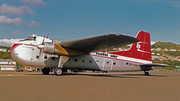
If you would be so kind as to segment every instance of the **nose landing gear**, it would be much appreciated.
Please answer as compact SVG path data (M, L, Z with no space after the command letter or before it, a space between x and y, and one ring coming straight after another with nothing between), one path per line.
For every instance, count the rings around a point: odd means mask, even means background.
M50 67L45 67L42 69L42 73L45 75L48 75L50 71Z

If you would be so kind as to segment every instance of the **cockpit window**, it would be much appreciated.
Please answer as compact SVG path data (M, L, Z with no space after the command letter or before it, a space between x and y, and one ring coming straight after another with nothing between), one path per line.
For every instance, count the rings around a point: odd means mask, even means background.
M26 38L26 40L32 40L32 36L28 36L30 37Z
M36 40L36 36L29 36L29 37L24 40Z
M33 40L36 40L36 36L34 36Z

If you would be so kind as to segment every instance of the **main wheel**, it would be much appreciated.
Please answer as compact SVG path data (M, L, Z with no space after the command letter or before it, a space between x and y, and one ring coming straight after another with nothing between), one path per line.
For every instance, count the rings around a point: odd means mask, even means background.
M56 68L55 68L54 72L56 76L61 76L63 72L62 68L58 67Z
M145 72L145 75L149 75L149 73L147 72Z
M45 67L42 69L42 73L45 75L48 75L50 71L50 68L49 67Z

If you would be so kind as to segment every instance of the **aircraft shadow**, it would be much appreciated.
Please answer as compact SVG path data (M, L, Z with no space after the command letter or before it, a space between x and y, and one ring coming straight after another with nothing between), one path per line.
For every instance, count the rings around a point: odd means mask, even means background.
M99 73L90 74L86 73L88 74L82 73L84 74L80 73L65 73L61 76L80 76L78 75L87 76L100 77L104 77L119 78L133 78L148 77L170 77L166 75L154 75L152 74L151 76L151 74L147 76L148 75L140 74L107 74L109 73L105 74L97 74ZM44 74L23 74L26 75L42 75ZM51 76L55 76L55 75L50 73L49 75ZM47 76L47 75L43 75L45 76Z
M73 73L67 73L62 76L80 76L78 75L87 76L100 77L105 77L118 78L136 78L138 77L134 77L124 76L120 74L87 74Z
M155 75L151 74L147 75L141 74L124 74L122 75L131 76L143 76L147 77L145 76L150 77L148 76L153 77L170 77L166 75Z

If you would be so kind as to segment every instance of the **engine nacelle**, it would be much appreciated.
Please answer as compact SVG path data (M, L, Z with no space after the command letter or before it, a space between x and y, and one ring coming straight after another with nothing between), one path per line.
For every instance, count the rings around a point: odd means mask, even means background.
M71 56L84 54L84 52L76 50L69 49L65 48L62 47L59 42L45 42L44 45L43 52L45 53L58 55L62 55Z
M43 51L44 53L53 54L56 52L58 52L55 48L54 42L46 42L45 44L44 42L44 47Z

